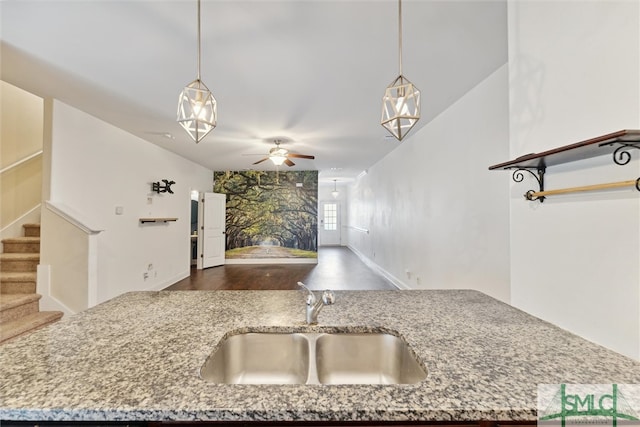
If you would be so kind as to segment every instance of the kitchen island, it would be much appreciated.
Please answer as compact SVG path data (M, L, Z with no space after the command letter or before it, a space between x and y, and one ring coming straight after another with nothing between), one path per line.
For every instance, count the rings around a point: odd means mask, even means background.
M640 383L640 362L610 351L476 291L464 290L336 292L336 304L323 308L316 326L305 325L305 291L170 291L128 293L0 347L0 420L51 421L132 422L136 424L171 421L194 422L206 421L229 422L331 422L474 423L480 420L507 423L536 422L537 384L584 383ZM203 380L198 373L205 360L223 339L236 333L312 331L371 332L392 331L405 340L427 372L426 379L415 384L383 385L252 385L217 384Z

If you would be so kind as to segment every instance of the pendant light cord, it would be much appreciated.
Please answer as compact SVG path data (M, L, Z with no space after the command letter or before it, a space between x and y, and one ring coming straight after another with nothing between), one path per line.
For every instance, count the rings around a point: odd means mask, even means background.
M201 63L201 29L200 0L198 0L197 3L197 51L198 49L197 56L197 80L200 81L201 77L200 73Z
M398 15L398 19L399 25L398 24L399 34L399 75L402 75L402 5L401 0L398 1L399 5L398 10L399 11Z

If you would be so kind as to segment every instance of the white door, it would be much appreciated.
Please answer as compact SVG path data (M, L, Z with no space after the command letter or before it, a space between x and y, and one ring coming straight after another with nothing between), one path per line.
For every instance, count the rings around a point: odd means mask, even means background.
M339 202L334 200L329 201L321 201L320 218L319 245L322 246L333 246L341 244L340 206Z
M197 262L197 268L201 269L225 264L225 253L226 241L225 237L226 217L226 195L214 193L201 193L199 223L200 237L198 240L200 255Z

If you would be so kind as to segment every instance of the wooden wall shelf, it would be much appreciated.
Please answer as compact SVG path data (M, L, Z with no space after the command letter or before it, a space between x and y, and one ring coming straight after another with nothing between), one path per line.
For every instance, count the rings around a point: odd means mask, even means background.
M584 160L590 158L614 153L614 158L624 162L623 164L630 162L630 154L623 148L635 148L640 149L640 130L623 130L617 132L601 136L573 144L568 145L543 152L524 155L510 161L490 166L489 170L503 169L503 170L523 168L530 169L539 169L579 160Z
M509 161L490 166L488 170L514 170L512 177L515 182L522 182L525 176L522 172L528 172L538 181L539 191L529 190L525 195L525 199L543 201L545 196L553 193L560 194L572 192L568 189L549 192L545 192L544 185L544 176L547 167L595 157L605 155L612 155L615 164L624 165L630 162L631 156L629 150L634 149L640 150L640 130L623 130L539 153L530 153ZM613 189L616 183L602 185ZM640 192L640 179L636 183L636 187ZM576 191L585 191L585 187L575 187L582 189ZM594 188L597 186L589 186Z
M156 223L161 222L165 223L169 222L173 222L178 220L178 218L174 217L155 217L153 218L139 218L140 223L144 224L145 223Z

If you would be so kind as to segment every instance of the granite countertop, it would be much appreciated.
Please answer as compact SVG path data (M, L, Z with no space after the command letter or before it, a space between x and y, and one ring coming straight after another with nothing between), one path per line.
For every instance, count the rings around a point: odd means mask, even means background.
M320 326L309 327L304 324L304 291L170 291L128 293L0 347L0 420L102 420L339 421L409 421L536 420L536 389L539 383L640 383L640 363L587 341L478 292L465 290L425 291L368 291L336 292L336 304L325 308L319 315ZM396 331L413 349L429 373L421 383L404 385L231 385L207 383L198 376L199 369L218 344L229 332L323 330L330 328L357 332L361 327Z

